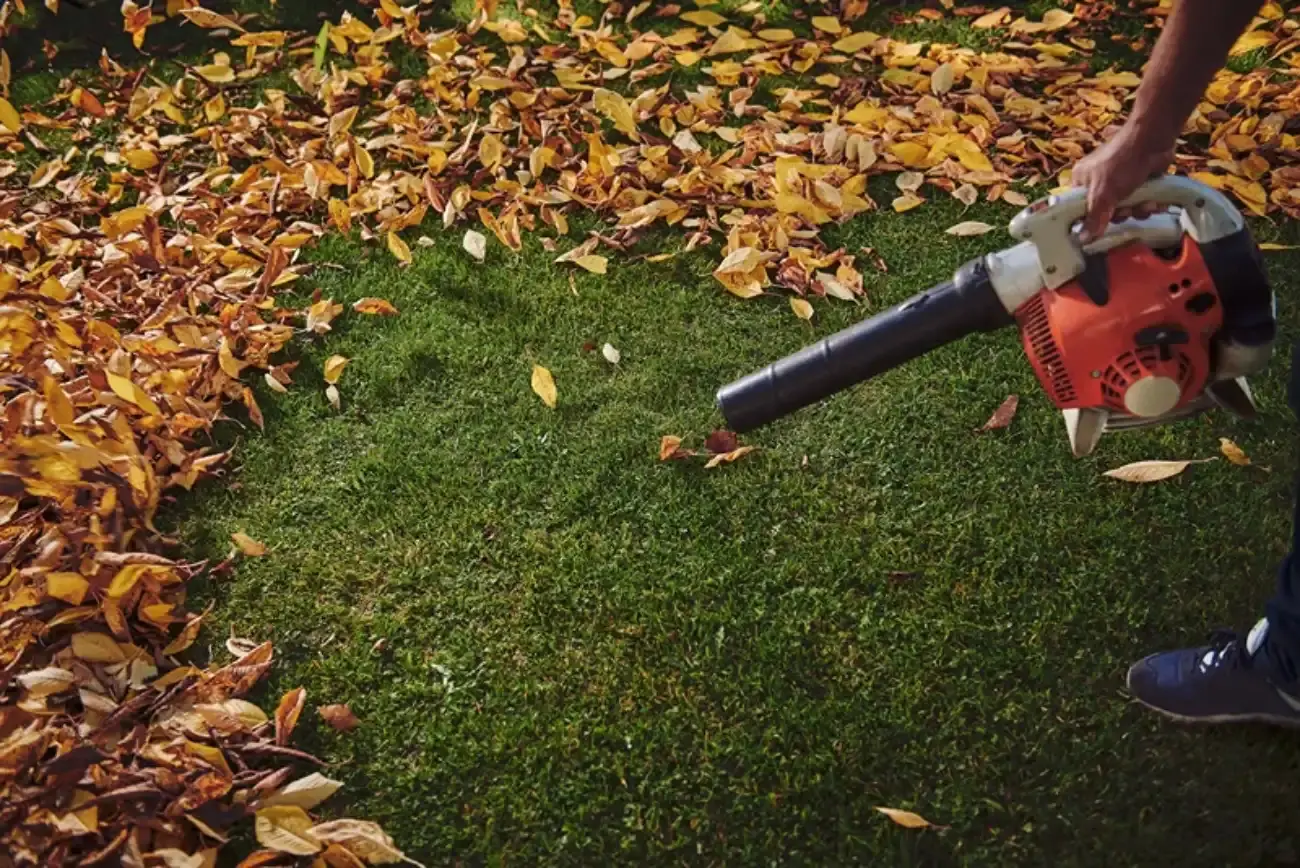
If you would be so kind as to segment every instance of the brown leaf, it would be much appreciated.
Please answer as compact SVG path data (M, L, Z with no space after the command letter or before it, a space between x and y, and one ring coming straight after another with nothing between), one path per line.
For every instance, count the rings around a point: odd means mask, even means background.
M985 432L1007 428L1011 423L1017 411L1019 399L1017 395L1013 394L1008 396L979 430Z
M725 463L731 463L748 454L756 450L756 446L741 446L726 453L714 455L705 465L705 469L711 469Z
M712 432L705 441L705 447L710 453L718 454L731 452L739 448L738 438L735 433L725 429L719 429Z
M687 457L694 455L693 451L681 449L682 438L672 435L664 435L661 439L659 450L659 461L665 461Z
M361 724L347 704L332 704L318 707L318 713L334 730L342 732L350 732Z
M375 822L348 819L338 819L315 825L310 832L318 840L338 844L370 865L391 864L409 860L396 846L392 838Z

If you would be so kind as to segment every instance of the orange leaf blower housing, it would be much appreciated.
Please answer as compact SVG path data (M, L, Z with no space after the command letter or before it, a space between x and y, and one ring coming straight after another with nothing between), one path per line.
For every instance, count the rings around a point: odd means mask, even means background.
M1157 252L1142 244L1128 244L1100 257L1089 257L1082 275L1053 291L1037 293L1014 312L1026 352L1040 382L1055 405L1060 408L1102 408L1143 418L1168 414L1193 401L1203 392L1212 372L1212 344L1223 323L1223 308L1197 243L1185 236L1179 249Z

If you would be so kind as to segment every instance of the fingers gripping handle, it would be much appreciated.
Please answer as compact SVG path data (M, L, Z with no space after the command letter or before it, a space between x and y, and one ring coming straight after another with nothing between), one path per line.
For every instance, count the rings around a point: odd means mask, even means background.
M1012 219L1009 229L1013 237L1032 242L1037 249L1044 284L1050 288L1056 288L1073 279L1084 270L1083 249L1072 227L1087 214L1087 190L1077 188L1033 202ZM1188 177L1165 175L1145 183L1119 205L1123 208L1144 204L1176 206L1181 209L1182 230L1200 244L1204 244L1230 235L1244 228L1244 222L1239 212L1223 193Z

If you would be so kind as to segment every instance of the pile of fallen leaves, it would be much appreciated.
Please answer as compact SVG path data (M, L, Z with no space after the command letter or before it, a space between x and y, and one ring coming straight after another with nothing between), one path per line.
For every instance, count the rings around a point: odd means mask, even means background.
M337 786L319 775L297 776L293 764L312 761L287 744L306 697L290 691L271 715L242 698L271 665L271 644L235 645L231 664L202 670L182 662L203 621L185 609L186 583L230 565L186 562L153 523L168 491L220 473L230 454L212 450L211 431L232 406L259 428L263 421L249 378L280 392L292 383L293 365L275 363L286 343L326 333L344 308L326 297L296 309L277 299L308 273L299 252L331 228L381 243L404 265L413 261L411 237L430 217L464 232L466 254L484 260L490 236L514 252L532 232L566 264L604 274L608 251L634 251L657 225L678 229L684 251L718 244L717 280L740 298L784 287L798 317L813 316L806 295L856 300L865 292L857 254L824 245L820 228L878 208L866 189L870 176L892 173L898 193L887 206L902 214L936 196L1026 203L1021 187L1066 184L1065 170L1118 123L1140 79L1134 73L1090 67L1114 5L1089 1L1030 20L1001 7L926 8L915 20L962 16L1000 42L989 52L856 30L857 4L797 22L800 31L769 25L756 2L724 14L706 3L608 2L599 21L576 13L566 0L550 19L520 0L510 9L483 1L469 26L448 28L441 4L380 1L370 21L345 14L315 34L293 34L175 0L158 10L126 1L123 22L139 46L155 17L178 14L230 44L169 82L110 57L43 107L0 102L0 736L0 863L208 866L236 824L253 817L261 850L249 864L316 854L331 866L402 858L378 826L354 820L319 823L307 813ZM1233 54L1266 51L1268 63L1247 73L1221 72L1192 119L1179 167L1233 194L1251 213L1300 216L1300 152L1296 138L1300 33L1279 4L1269 2ZM706 444L710 463L730 462L749 450L719 435ZM585 211L604 217L607 228L573 239L568 216ZM324 395L338 409L343 357L327 362ZM553 407L555 382L537 365L533 388ZM360 314L396 314L384 299L357 302ZM292 88L260 87L264 75L287 69ZM9 58L0 51L0 92L8 97ZM1154 28L1168 9L1151 4L1140 9ZM696 454L666 440L663 459ZM3 31L17 1L0 6Z

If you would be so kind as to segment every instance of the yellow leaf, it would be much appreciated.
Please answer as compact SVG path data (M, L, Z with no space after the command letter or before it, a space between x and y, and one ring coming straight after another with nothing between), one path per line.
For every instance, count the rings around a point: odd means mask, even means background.
M398 315L398 310L390 302L382 298L366 297L359 300L353 304L353 309L360 313L372 315Z
M954 225L945 230L946 233L954 236L963 237L982 235L990 231L994 228L992 225L978 221L965 221Z
M20 131L22 127L22 122L19 114L8 100L0 96L0 123L12 133L16 133Z
M576 258L573 262L586 270L593 273L602 275L606 274L607 268L607 261L606 257L594 254L588 254Z
M334 384L338 382L344 369L350 360L344 356L335 354L328 358L325 363L323 372L325 381L329 384Z
M1104 476L1131 483L1151 483L1161 481L1180 474L1193 464L1204 463L1215 459L1196 460L1150 460L1131 463L1105 472Z
M806 321L812 319L814 311L810 303L804 299L795 297L790 297L790 304L791 308L797 317Z
M714 276L719 276L731 274L747 274L762 264L762 254L757 250L751 247L742 247L730 253L714 271Z
M236 532L231 535L232 540L243 554L250 557L260 557L266 555L268 550L265 545L242 532Z
M833 48L837 51L849 54L853 54L873 44L881 38L879 34L867 31L850 34L839 39L833 44Z
M550 371L546 368L539 365L534 365L532 370L531 381L532 390L538 395L546 406L554 409L557 405L558 396L555 381Z
M331 198L328 203L328 210L332 221L339 230L346 233L350 230L351 222L351 212L346 203L341 200L335 198Z
M916 207L923 204L924 200L911 193L907 193L902 196L895 198L891 204L896 213L903 213Z
M597 89L593 95L593 104L595 109L613 121L617 129L633 138L638 136L635 114L631 106L623 96L613 91L605 89Z
M499 136L489 133L483 136L479 143L478 150L478 159L485 169L493 169L500 165L505 155L505 147Z
M233 379L238 379L242 371L244 364L235 357L229 343L227 338L223 336L220 343L218 351L218 357L219 365L223 372Z
M1225 437L1220 437L1220 449L1223 455L1233 464L1239 466L1250 466L1252 463L1250 459L1241 448L1230 439Z
M412 254L408 245L394 232L390 231L387 236L387 245L389 250L400 263L404 266L409 266L412 262Z
M206 120L210 123L214 123L224 116L226 110L226 106L223 95L219 93L206 102L203 107Z
M674 58L677 63L684 67L692 67L700 61L701 55L693 51L683 51L675 54Z
M260 808L255 814L255 835L258 843L267 848L294 855L313 855L322 849L322 842L312 834L313 822L304 809L296 805L288 804Z
M972 28L980 29L984 29L996 27L1004 23L1010 16L1011 11L1009 7L1004 6L985 14L975 19L971 24Z
M930 84L931 91L936 95L942 95L948 92L953 87L955 71L951 64L945 62L936 68L931 75Z
M89 662L100 663L118 663L127 659L125 653L115 640L106 634L95 632L82 632L74 634L71 638L71 645L73 653L78 658Z
M329 131L331 137L338 136L350 130L358 114L358 106L352 106L332 116L329 121Z
M121 398L133 404L150 415L161 415L161 411L144 390L127 377L123 377L111 372L106 372L106 376L113 392Z
M924 167L929 150L924 146L915 142L899 142L889 146L889 151L899 162L908 167Z
M155 167L160 163L157 154L152 151L144 149L129 149L122 152L122 156L130 167L137 170L147 170Z
M789 42L796 38L796 34L792 31L788 29L765 29L757 31L756 36L761 39L768 42L777 43Z
M228 83L234 81L235 77L233 69L229 65L223 64L214 64L210 65L198 66L193 69L197 74L206 80L213 83Z
M875 809L891 819L895 823L906 828L928 828L934 825L916 813L892 808L876 806Z
M197 5L197 7L182 9L180 13L191 22L200 27L211 29L218 28L229 28L242 33L246 30L233 20L225 16Z
M1237 56L1273 44L1277 38L1272 32L1261 30L1254 30L1243 34L1239 37L1230 49L1230 56Z
M358 169L364 177L368 179L373 178L375 169L373 157L364 147L358 146L354 148L353 155L356 161Z
M693 24L704 27L715 27L726 23L726 19L722 16L709 10L696 10L679 15L681 19Z
M61 600L74 606L80 605L89 589L89 582L78 573L68 572L53 572L46 575L46 592L50 597Z
M811 19L811 24L816 29L831 34L837 34L843 32L843 27L838 18L827 16L816 16Z
M1263 242L1258 245L1259 249L1263 251L1283 251L1287 250L1300 249L1300 245L1289 245L1270 242Z

